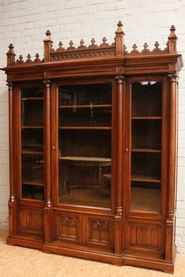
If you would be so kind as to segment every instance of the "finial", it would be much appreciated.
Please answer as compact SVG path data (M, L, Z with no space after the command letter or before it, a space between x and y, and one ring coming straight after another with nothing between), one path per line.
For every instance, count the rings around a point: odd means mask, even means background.
M80 41L80 46L77 48L86 48L86 46L84 44L84 40L82 38Z
M103 37L102 42L104 42L100 45L103 46L104 46L108 45L106 37Z
M119 33L124 34L123 30L122 29L123 24L122 23L120 20L117 25L118 27L116 32L114 33L119 34L121 34Z
M123 26L122 22L120 20L117 25L118 26Z
M156 47L152 50L155 52L161 51L160 47L159 49L159 44L157 40L154 45Z
M175 26L173 24L170 29L170 31L176 31Z
M149 45L145 42L143 46L143 48L142 52L145 53L149 52L148 46Z
M6 53L7 57L7 66L13 65L15 61L15 57L16 55L13 49L14 47L12 43L10 43L8 52Z
M51 34L50 30L47 30L45 34L47 35L45 36L50 36Z
M14 47L12 43L11 44L10 42L9 49L15 48Z
M130 52L133 53L138 53L137 47L136 43L135 45L134 43L132 47L134 49Z
M170 29L171 32L168 38L177 38L176 34L175 33L176 30L174 25L172 25Z
M95 39L93 37L91 40L91 46L96 46L95 43Z
M44 41L48 41L53 42L51 38L51 33L48 29L45 34L46 35L46 39L45 37Z
M46 37L43 42L44 42L44 61L46 62L50 61L50 51L52 51L52 44L53 42L51 38L51 33L48 29L45 34L46 36Z
M175 29L176 30L174 25L172 25L170 29L171 32L168 38L168 47L169 53L174 53L178 52L176 50L176 45L177 37L175 33Z
M123 56L124 54L124 35L125 35L122 28L123 25L121 21L119 21L117 25L118 27L115 33L116 34L115 38L116 50L116 56Z

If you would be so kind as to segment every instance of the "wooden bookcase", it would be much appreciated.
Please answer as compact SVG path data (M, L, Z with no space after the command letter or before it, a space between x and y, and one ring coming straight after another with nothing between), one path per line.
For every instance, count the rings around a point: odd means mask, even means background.
M174 237L175 231L176 153L176 123L178 84L178 73L182 66L182 57L176 51L176 42L175 27L171 27L166 48L162 51L156 41L154 50L149 50L146 42L142 51L138 51L134 43L132 51L128 53L124 44L124 34L121 21L115 33L115 42L110 45L106 43L106 38L98 47L93 38L90 45L86 47L81 39L79 47L74 47L72 41L66 50L60 41L58 49L52 49L51 31L47 31L44 41L44 59L40 60L38 53L33 60L29 54L24 62L22 55L16 61L14 47L11 43L7 55L7 66L3 69L7 75L7 82L9 90L10 172L9 228L8 244L35 248L43 251L90 259L120 265L132 265L161 270L172 273L174 269L175 249Z

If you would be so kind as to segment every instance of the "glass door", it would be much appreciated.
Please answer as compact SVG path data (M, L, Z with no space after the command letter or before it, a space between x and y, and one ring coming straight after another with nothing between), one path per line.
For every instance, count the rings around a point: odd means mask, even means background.
M59 140L59 151L58 155L59 171L58 198L58 203L86 206L90 206L107 208L111 208L111 146L112 112L112 89L111 84L87 84L85 85L71 85L59 86L58 91L58 110L59 124L58 128Z
M44 166L43 143L43 104L44 106L43 87L28 87L21 90L21 125L22 165L22 198L40 200L44 200Z
M132 96L131 125L132 132L131 133L131 184L130 182L131 190L131 210L151 211L160 212L161 182L161 172L162 164L161 160L162 152L162 82L150 82L134 82L132 85Z

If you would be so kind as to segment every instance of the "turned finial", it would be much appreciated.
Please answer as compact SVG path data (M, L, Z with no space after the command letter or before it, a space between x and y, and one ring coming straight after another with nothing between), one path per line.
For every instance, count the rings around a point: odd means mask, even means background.
M46 62L50 61L50 53L52 46L53 41L52 41L51 37L51 33L48 29L45 34L46 34L46 38L44 40L44 61Z
M168 38L168 45L169 53L174 53L178 52L176 50L176 45L177 37L175 33L175 29L176 30L174 25L172 25L170 29L171 32Z
M14 64L16 54L15 53L13 49L14 49L14 47L12 43L10 43L8 52L6 53L7 57L7 66L10 66Z
M115 38L116 48L116 56L123 56L124 54L124 33L122 27L123 25L121 21L119 21L117 25L118 27L115 33L116 34Z
M45 34L46 34L46 39L51 40L51 33L48 29Z

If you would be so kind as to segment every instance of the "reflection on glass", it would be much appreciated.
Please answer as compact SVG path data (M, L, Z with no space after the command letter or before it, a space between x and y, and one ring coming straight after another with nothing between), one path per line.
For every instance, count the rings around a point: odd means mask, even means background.
M44 196L44 169L43 146L43 92L42 88L34 87L32 88L25 88L21 90L21 111L22 115L21 120L21 131L22 153L22 197L25 198L32 199L43 200Z
M111 128L112 96L110 84L100 84L98 85L80 85L60 86L58 91L59 97L59 179L58 190L59 196L58 200L60 203L87 206L111 208Z
M153 211L160 212L160 203L161 181L161 155L162 117L162 82L137 82L132 84L132 141L131 164L131 209L134 210Z

